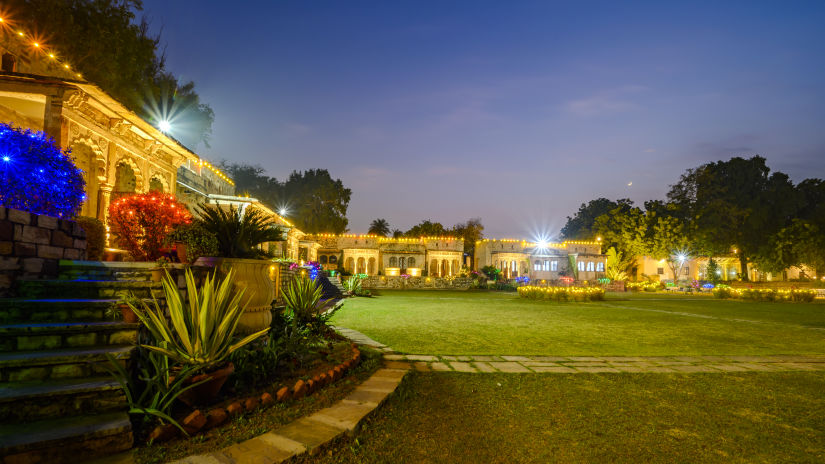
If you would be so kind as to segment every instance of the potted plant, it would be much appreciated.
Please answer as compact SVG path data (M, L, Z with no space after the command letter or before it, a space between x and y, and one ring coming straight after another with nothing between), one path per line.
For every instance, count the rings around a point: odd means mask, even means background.
M141 304L141 300L136 297L130 292L118 293L118 300L112 302L105 312L106 317L113 320L121 320L127 323L138 323L140 320L131 307Z
M200 217L195 222L217 239L217 257L201 257L197 260L196 265L212 267L223 275L234 269L235 285L247 289L243 304L246 309L241 317L238 330L242 333L251 333L269 327L272 318L270 310L275 296L274 286L269 277L270 253L260 248L261 244L284 240L281 228L276 225L273 218L266 215L262 210L251 207L241 210L231 206L227 209L216 206L201 206L197 209Z
M163 276L166 270L170 263L170 261L166 256L162 256L156 260L157 267L151 270L151 277L153 282L161 282Z
M218 253L218 243L215 235L206 230L199 223L194 223L178 227L170 236L170 240L174 245L178 258L181 263L192 263L202 256L216 256Z
M257 331L239 340L235 340L235 333L245 309L245 289L236 290L233 285L235 270L229 270L225 278L219 281L215 272L206 277L201 288L197 286L190 268L185 275L188 302L181 293L167 271L162 280L169 318L155 299L152 307L141 301L139 306L128 303L152 336L154 344L141 344L144 349L163 354L181 370L193 371L191 382L204 382L180 395L180 399L189 405L204 404L214 399L235 367L226 359L233 352L267 333L269 328Z

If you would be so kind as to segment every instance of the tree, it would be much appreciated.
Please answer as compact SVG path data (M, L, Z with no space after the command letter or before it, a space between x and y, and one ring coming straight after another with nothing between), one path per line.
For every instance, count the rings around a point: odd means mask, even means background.
M613 247L610 247L607 252L605 272L605 276L612 281L622 281L627 280L627 274L622 267L622 254Z
M441 223L430 221L432 220L427 219L407 230L404 234L407 237L415 238L424 237L443 236L447 235L447 231Z
M381 236L386 237L390 234L390 227L388 221L382 218L372 220L367 234L377 235Z
M674 277L674 282L678 281L685 263L690 255L689 242L683 222L674 216L662 216L656 217L655 213L650 212L648 216L648 229L653 231L646 243L647 254L657 260L664 259L670 268Z
M726 253L735 247L738 251L743 279L748 280L748 260L757 255L766 238L789 225L798 208L798 195L786 174L779 172L771 173L763 157L755 156L749 159L738 157L705 165L687 171L668 193L668 199L673 202L695 236L696 240L706 254Z
M295 205L295 211L293 219L297 227L307 233L333 233L338 234L346 232L348 223L346 214L351 195L351 190L344 187L340 179L333 180L329 173L326 169L311 169L301 173L294 171L283 185L283 197L287 203Z
M483 233L484 227L481 221L481 218L471 218L465 222L457 224L449 231L453 236L463 239L464 247L464 252L470 257L471 261L470 267L474 268L474 259L475 245L477 241L483 238Z
M638 256L645 255L647 250L647 236L648 230L647 219L644 212L640 208L632 206L632 202L627 200L608 212L597 217L592 226L592 233L602 237L602 245L608 247L614 247L621 257L620 264L620 269L626 272L630 269Z
M561 228L561 236L563 239L576 240L591 240L595 238L597 234L593 230L596 218L613 210L619 207L631 207L633 203L630 199L621 199L614 201L604 198L599 198L582 205L573 217L568 216L566 224Z
M394 229L392 232L392 237L395 238L400 238L404 236L404 232L399 229Z
M165 70L165 58L159 50L160 38L149 36L149 26L145 18L136 18L136 12L142 12L142 2L138 0L9 0L3 3L9 14L3 21L16 23L41 38L46 48L55 50L60 58L82 74L86 80L95 84L145 119L157 124L159 116L175 117L175 126L182 124L183 131L173 130L172 135L191 147L208 140L214 116L211 107L200 102L192 82L181 84L172 74ZM154 107L161 108L172 102L177 109L176 114L164 115L153 112Z

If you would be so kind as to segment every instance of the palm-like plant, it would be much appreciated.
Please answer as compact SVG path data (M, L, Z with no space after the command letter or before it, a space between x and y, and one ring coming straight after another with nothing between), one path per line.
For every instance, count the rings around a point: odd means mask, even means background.
M238 341L234 340L234 334L246 305L241 304L245 289L233 293L233 280L234 270L230 270L224 280L219 282L214 274L206 277L202 287L198 288L191 270L186 269L186 281L189 300L186 304L174 281L167 271L162 281L171 324L167 320L164 312L154 299L154 309L141 300L140 306L127 302L153 337L157 345L141 345L146 349L163 354L171 360L186 367L193 367L197 370L207 370L224 362L231 353L267 333L269 328L254 333Z
M228 210L217 206L200 205L197 210L200 216L197 220L198 224L217 238L218 244L218 250L222 257L231 258L246 258L255 259L269 257L269 253L257 247L262 243L279 241L283 240L283 234L281 228L277 226L273 219L269 217L260 209L250 208L243 210L230 206Z
M613 281L625 281L628 277L625 271L621 270L622 253L617 252L615 248L611 247L607 250L607 255L605 271L605 276Z
M387 237L390 233L390 227L388 221L382 218L379 218L372 221L367 234L376 235Z
M309 325L315 319L318 314L323 312L330 306L334 304L334 300L330 299L325 302L321 303L322 293L322 288L313 280L308 277L302 275L294 278L283 294L284 302L287 310L292 312L294 319L302 325Z

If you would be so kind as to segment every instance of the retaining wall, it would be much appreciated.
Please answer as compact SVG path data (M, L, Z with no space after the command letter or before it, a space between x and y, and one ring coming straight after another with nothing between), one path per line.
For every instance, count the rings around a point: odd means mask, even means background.
M76 222L49 216L32 214L24 211L0 207L0 297L10 296L14 282L18 279L53 279L58 277L58 264L61 259L80 260L86 259L86 233Z
M466 277L443 278L441 277L412 277L390 276L371 276L362 280L362 287L366 289L405 289L409 290L420 289L442 289L465 290L469 289L473 283L473 279Z

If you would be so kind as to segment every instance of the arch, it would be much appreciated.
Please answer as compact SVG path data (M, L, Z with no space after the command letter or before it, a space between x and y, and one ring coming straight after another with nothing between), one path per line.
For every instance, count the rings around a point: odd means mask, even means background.
M149 192L158 192L163 193L165 192L164 185L161 180L157 177L153 177L150 179L149 186Z
M137 182L135 173L132 167L129 163L118 163L115 169L115 178L112 196L113 199L136 192L136 188Z
M389 267L398 267L398 262L397 258L393 256L389 260Z
M370 275L375 275L376 273L376 260L374 257L370 257L368 261L367 270L367 274Z
M355 273L354 260L352 257L350 257L345 259L345 269L351 273Z
M328 259L326 255L320 255L319 258L319 263L322 264L327 264L328 260Z
M414 257L411 257L407 258L407 266L410 267L414 267L415 265L415 259Z
M357 264L356 273L359 274L365 274L366 272L366 262L364 258L365 257L359 257L357 260Z
M430 263L429 270L429 275L435 277L439 276L439 271L438 262L436 259L432 259Z
M144 190L145 179L142 171L135 160L130 156L122 154L112 166L112 172L109 177L116 179L117 170L120 165L125 164L131 168L134 176L135 176L135 185L134 192L143 192ZM116 186L114 191L117 191Z
M94 217L98 217L98 194L102 176L105 181L105 157L101 163L99 148L96 152L95 147L83 141L73 143L71 150L76 166L82 170L84 179L86 183L85 190L86 197L81 210L81 215Z
M451 263L451 275L456 275L458 274L460 269L458 260L453 259Z
M337 264L338 260L337 256L333 255L332 255L330 256L329 257L329 264Z
M442 259L440 263L439 276L443 277L448 275L449 270L449 266L447 260Z

